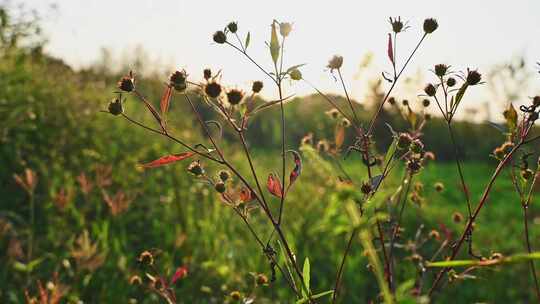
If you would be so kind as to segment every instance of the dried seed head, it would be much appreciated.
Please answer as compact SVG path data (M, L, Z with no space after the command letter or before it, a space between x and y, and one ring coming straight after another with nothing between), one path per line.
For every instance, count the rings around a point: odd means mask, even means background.
M430 34L434 32L438 27L438 22L435 20L437 19L429 18L424 20L423 28L425 33Z
M367 195L367 194L371 193L372 189L372 187L370 183L368 182L364 182L363 184L362 182L361 188L361 192Z
M261 286L262 285L267 285L269 281L266 275L262 274L258 274L256 278L256 281L257 285Z
M287 22L281 22L280 24L279 22L280 33L282 37L287 37L290 33L292 30L292 24Z
M219 173L219 177L223 182L227 181L230 177L230 175L229 171L225 170L221 170Z
M232 291L230 294L231 299L234 301L240 301L241 299L241 293L238 291Z
M325 113L333 119L337 119L339 116L339 111L337 109L333 108L329 110L325 112Z
M335 69L340 69L343 63L343 57L338 55L334 55L329 61L327 67L332 71Z
M348 119L344 118L341 121L341 125L346 128L351 126L351 123Z
M391 105L395 105L396 103L396 101L394 97L390 97L389 99L388 97L388 103Z
M252 85L252 90L254 93L258 93L262 90L263 86L263 82L261 81L254 81Z
M466 79L466 83L471 86L480 83L481 79L481 74L476 70L468 70L467 76Z
M230 22L227 26L228 30L232 33L236 33L238 28L237 23L238 22Z
M444 184L440 182L436 182L434 185L435 190L440 193L441 192L444 190Z
M302 74L299 69L294 68L296 69L294 69L289 72L289 74L292 80L296 80L297 81L302 79Z
M219 44L223 44L225 43L227 38L225 33L222 31L216 31L213 36L214 43L215 42Z
M317 147L316 147L319 152L328 152L329 148L329 145L327 141L325 140L321 140L317 143Z
M125 92L132 92L135 88L135 81L131 72L130 73L130 74L121 78L117 85L118 89L119 89Z
M496 260L500 259L504 257L503 254L496 252L494 253L490 256L491 261L492 260Z
M456 81L455 78L451 77L449 77L446 82L447 86L450 87L454 87L452 86L456 85Z
M109 113L116 116L122 114L123 112L123 108L121 100L119 98L115 98L109 103L108 108Z
M428 99L424 99L422 102L423 106L425 107L429 107L430 103L430 100Z
M413 139L412 138L408 133L400 133L398 138L397 147L398 149L402 150L408 148L411 143Z
M205 85L205 94L212 98L218 98L222 91L222 88L220 84L214 81L210 82Z
M403 31L404 25L399 16L396 18L394 18L390 17L390 23L392 27L392 31L397 34Z
M169 76L169 85L173 87L176 91L183 92L187 87L187 73L183 70L181 71L176 71Z
M534 173L531 169L525 169L521 170L521 176L523 179L523 180L527 181L531 179L533 177Z
M226 187L224 182L220 181L216 183L215 183L214 187L217 192L220 193L224 193L226 191Z
M200 161L196 160L198 161L193 161L188 167L187 169L188 171L196 176L200 176L204 174L204 170L200 162Z
M435 155L432 151L428 151L426 152L425 152L423 156L424 160L428 160L432 161L435 160Z
M439 77L444 77L446 74L448 70L448 66L444 64L436 64L434 68L435 74Z
M409 147L410 151L414 153L421 154L419 153L423 152L424 144L418 139L416 139L412 141Z
M455 223L459 223L463 221L463 215L459 212L454 212L452 218Z
M402 101L402 105L404 106L408 106L409 105L409 101L407 99L403 99Z
M228 102L232 105L237 105L242 101L244 94L241 90L236 89L232 89L227 92L227 98Z
M143 265L148 265L150 266L154 264L154 258L151 252L149 251L144 251L139 255L138 260L138 262Z
M413 174L417 173L421 170L422 166L422 165L420 160L416 158L411 158L407 163L407 167L411 174Z
M429 84L428 83L424 89L425 94L431 97L435 96L436 92L436 89L434 85L430 83Z
M205 69L204 69L203 73L204 79L208 81L212 76L212 74L211 69L207 68Z

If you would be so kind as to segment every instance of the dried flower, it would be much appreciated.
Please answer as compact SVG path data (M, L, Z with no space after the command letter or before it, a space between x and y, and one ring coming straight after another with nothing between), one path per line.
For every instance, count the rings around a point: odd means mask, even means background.
M444 184L440 182L436 182L434 185L435 191L439 192L439 193L443 191L444 189Z
M343 63L343 57L338 55L334 55L330 60L328 63L327 67L332 71L335 69L340 69Z
M533 97L533 106L536 107L540 106L540 96L537 96Z
M443 77L445 76L447 72L449 67L447 65L443 64L436 64L434 68L435 74L439 77Z
M456 83L456 82L455 78L451 77L449 77L446 82L446 83L448 86L449 87L453 87Z
M224 183L225 182L220 181L216 183L215 183L214 187L217 192L220 193L224 193L226 191L226 187Z
M286 37L289 35L292 30L292 24L287 22L282 22L280 23L279 24L280 32L281 36Z
M471 86L480 83L481 79L481 74L476 70L468 70L466 79L466 83Z
M266 275L262 274L258 274L256 277L256 281L257 285L267 285L269 280L268 279Z
M351 123L348 119L344 118L341 121L341 125L346 128L351 126Z
M205 85L205 94L212 98L216 98L221 94L222 90L222 88L220 84L214 81L210 82Z
M440 238L440 233L436 230L431 230L429 234L429 238L439 240Z
M128 75L121 78L117 85L118 89L119 89L125 92L132 92L135 88L135 80L132 72L130 71Z
M238 27L237 22L230 22L227 26L228 30L232 33L236 33L238 29Z
M130 285L140 285L142 284L142 280L139 275L134 275L130 277L129 282Z
M419 172L422 167L422 165L419 159L415 158L413 158L407 161L407 167L411 174L414 174Z
M200 176L204 174L204 170L199 160L195 161L193 161L188 167L187 169L188 171L196 176Z
M434 85L430 83L429 84L428 83L424 89L425 94L431 97L435 96L436 92L436 89Z
M424 32L428 34L430 34L434 32L438 27L438 23L435 19L431 18L427 18L429 19L425 19L423 26Z
M412 138L408 133L400 133L398 137L397 148L401 150L406 149L411 143L413 139Z
M429 107L430 103L430 100L428 99L424 99L422 102L423 106L425 107Z
M452 217L454 222L457 223L459 223L463 221L463 216L462 214L458 212L454 212Z
M181 71L176 71L169 76L169 85L173 87L176 91L183 92L187 87L187 73L183 70Z
M368 182L364 182L363 184L362 182L361 188L361 192L367 195L367 194L371 193L372 189L372 187L370 183Z
M402 101L402 105L404 106L408 106L409 105L409 101L407 99L403 99Z
M123 112L123 106L121 101L119 98L115 98L109 103L108 108L109 113L116 116L122 114Z
M399 17L395 18L390 17L389 20L392 27L392 31L397 34L398 33L399 33L403 30L404 26L403 22L401 21L401 17L397 16Z
M15 182L29 194L33 193L37 184L37 175L32 169L28 168L26 168L24 172L24 175L19 175L15 174L14 176Z
M212 72L211 69L207 68L203 70L203 75L204 79L208 81L212 76Z
M221 170L218 174L220 179L222 179L220 180L224 182L226 181L230 178L230 174L229 171L225 170Z
M241 299L241 293L238 291L232 291L230 294L231 299L234 301L240 301Z
M154 264L154 259L153 255L150 251L144 250L139 256L137 260L140 264L144 265L148 265L150 266Z
M216 31L213 36L214 43L215 42L219 44L223 44L225 43L227 39L226 34L222 31Z
M244 94L241 90L235 89L231 89L231 90L227 92L227 98L228 102L232 105L236 105L240 103L242 101Z
M252 90L254 93L258 93L262 90L263 86L263 82L261 81L254 81L252 85Z
M409 147L410 151L414 153L418 153L418 154L422 152L424 147L424 144L418 139L416 139L412 141Z
M337 109L333 108L329 110L324 113L326 114L333 119L337 119L339 116L339 111Z
M393 96L389 98L388 99L388 103L391 105L395 105L396 103L396 101L394 97Z

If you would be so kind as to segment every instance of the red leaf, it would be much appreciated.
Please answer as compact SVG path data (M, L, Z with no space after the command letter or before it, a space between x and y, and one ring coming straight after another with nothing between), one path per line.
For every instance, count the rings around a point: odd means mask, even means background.
M287 190L288 190L299 176L300 176L302 168L302 162L299 153L293 150L288 150L293 154L295 166L293 170L292 172L291 170L289 184Z
M271 173L270 173L267 180L267 187L269 192L273 195L279 198L282 198L282 189L280 181L278 177Z
M163 117L168 111L170 102L170 101L172 94L173 91L171 86L167 85L163 93L160 103L161 111Z
M254 195L252 193L248 188L244 187L240 190L240 192L239 197L240 195L240 200L244 203L246 203L251 201L254 199Z
M391 35L392 34L388 33L388 51L387 49L388 56L393 65L395 64L394 59L393 48Z
M183 160L188 158L194 155L196 153L192 152L183 152L183 153L164 156L151 162L140 165L144 168L152 168L170 164L171 163Z
M182 267L178 267L173 276L171 279L171 281L170 285L176 284L175 283L176 281L182 279L186 277L188 273L188 269L187 266L180 266Z

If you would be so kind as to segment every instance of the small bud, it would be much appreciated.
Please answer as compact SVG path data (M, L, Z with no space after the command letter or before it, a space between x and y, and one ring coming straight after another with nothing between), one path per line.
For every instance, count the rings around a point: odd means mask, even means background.
M448 66L444 64L436 64L434 68L435 74L439 77L444 77L446 74L448 70Z
M230 22L227 26L228 30L232 33L236 33L238 28L237 23L238 22Z
M400 133L398 138L397 147L398 149L402 150L408 148L411 143L413 139L411 137L408 133Z
M431 97L435 96L436 92L436 89L434 85L432 84L427 84L425 88L424 89L425 94Z
M361 188L361 192L367 195L367 194L371 193L372 189L372 187L370 183L368 182L364 182L363 184L362 182Z
M130 285L140 285L142 284L142 280L139 275L134 275L130 277L129 282Z
M151 252L147 251L143 251L139 256L138 258L138 262L143 265L148 265L150 266L154 264L154 258Z
M219 181L221 182L217 182L214 186L215 190L219 193L224 193L226 189L226 187L224 183L225 182Z
M425 107L429 107L430 103L430 100L428 99L424 99L422 102L423 106Z
M329 145L327 141L325 140L320 140L317 144L317 150L320 152L327 152L329 149Z
M134 81L135 81L131 72L129 72L131 73L127 76L122 77L120 81L118 82L117 87L121 90L125 92L131 92L134 90L135 86Z
M205 87L205 92L208 96L212 98L216 98L221 94L222 88L220 84L216 82L212 81L214 82L209 82Z
M501 160L505 157L506 153L505 153L504 149L500 148L502 147L498 147L494 149L493 154L497 159Z
M109 103L108 108L109 113L116 116L122 114L123 112L123 108L121 100L119 98L115 98Z
M504 257L503 254L496 252L492 254L491 254L490 258L491 260L495 260L502 259Z
M429 234L429 238L439 240L440 238L440 233L436 230L431 230Z
M263 86L263 82L261 81L254 81L252 85L252 90L254 93L258 93L262 90Z
M169 78L169 85L173 87L176 91L183 92L187 87L187 75L185 71L176 71L170 75Z
M424 32L428 34L430 34L434 32L438 27L438 23L435 19L431 18L427 18L429 19L425 19L423 26Z
M279 23L280 32L281 36L286 37L289 35L292 30L292 24L287 22L281 22L283 23Z
M439 192L439 193L443 191L444 191L444 184L440 182L438 182L434 184L435 191Z
M421 163L418 159L414 158L412 159L410 159L407 163L407 167L411 174L414 174L419 172L422 167Z
M296 80L297 81L302 79L302 73L297 69L293 69L293 70L289 72L289 74L292 80Z
M204 174L204 170L201 165L200 161L197 160L197 161L192 162L188 167L187 169L188 171L196 176L200 176Z
M424 160L429 161L427 160L432 161L436 159L435 155L432 151L429 151L425 152L423 156Z
M474 70L469 70L467 74L466 81L467 84L472 86L478 84L481 80L481 75L478 71Z
M390 97L388 100L388 103L391 105L395 105L396 103L396 101L394 97Z
M351 122L348 119L344 118L343 118L341 122L341 125L346 128L351 126Z
M404 106L408 106L409 105L409 101L407 99L403 99L402 104Z
M230 175L229 171L225 170L221 170L219 173L219 177L223 182L227 181L230 177Z
M335 69L340 69L343 63L343 57L338 55L334 55L330 60L327 66L331 71Z
M227 93L227 98L228 102L232 105L237 105L242 101L244 94L241 90L235 89L233 89L228 92Z
M313 133L310 133L306 135L302 138L301 142L301 145L312 145L313 143Z
M257 285L261 286L262 285L267 285L269 280L268 280L267 276L266 276L263 274L258 274L256 278L256 281Z
M212 74L211 69L207 68L205 69L204 69L203 73L204 79L208 81L212 76Z
M240 301L241 299L241 293L238 291L232 291L230 294L231 299L234 301Z
M463 216L462 214L458 212L454 212L452 218L455 223L459 223L463 221Z
M453 87L456 83L456 82L455 78L451 77L449 77L446 82L447 86L449 87Z
M414 153L420 154L423 151L424 145L419 139L416 139L412 141L409 147L409 150Z
M226 41L226 34L222 31L218 31L214 33L213 38L214 42L218 43L219 44L224 44Z

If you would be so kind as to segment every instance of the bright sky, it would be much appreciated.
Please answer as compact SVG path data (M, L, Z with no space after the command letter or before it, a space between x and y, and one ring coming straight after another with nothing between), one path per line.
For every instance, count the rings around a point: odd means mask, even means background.
M241 35L251 31L250 53L267 67L272 65L264 42L269 40L270 26L273 19L294 22L294 29L287 42L285 65L309 63L303 70L304 76L323 89L338 91L339 87L324 68L332 54L342 54L345 59L343 71L356 97L361 98L364 90L353 81L361 58L367 51L375 52L376 73L391 68L386 56L387 33L391 30L387 17L399 15L412 26L398 41L398 62L402 62L421 35L423 18L434 17L439 21L440 28L428 39L407 71L412 74L419 69L426 71L437 63L449 64L460 70L469 67L483 69L521 54L525 55L527 65L533 70L536 62L540 60L540 0L445 0L415 1L411 0L361 1L334 0L330 1L302 1L296 0L250 1L236 0L214 1L132 0L26 0L28 7L42 9L53 3L58 4L58 11L45 21L45 29L50 41L47 51L78 67L96 61L101 47L111 48L118 55L141 44L152 57L188 70L191 75L200 77L203 68L224 69L224 82L247 88L251 80L264 78L256 68L230 48L212 43L211 34L233 20L238 21ZM295 91L302 93L311 93L308 87L301 85Z

